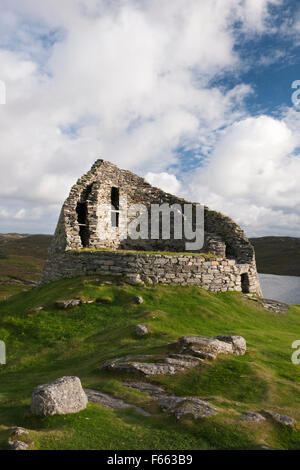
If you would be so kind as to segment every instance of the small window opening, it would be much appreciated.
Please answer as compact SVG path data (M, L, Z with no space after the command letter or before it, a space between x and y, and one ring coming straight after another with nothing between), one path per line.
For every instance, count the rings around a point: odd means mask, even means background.
M84 201L84 203L79 202L77 205L76 211L77 213L77 219L79 224L81 224L85 225L87 222L87 205Z
M242 292L245 293L250 293L250 286L249 277L247 273L245 273L241 275L241 282Z
M115 187L114 186L111 190L111 223L112 227L119 227L119 189Z
M111 214L111 223L112 227L119 227L119 213L114 211L112 211Z
M80 196L80 200L77 204L76 208L78 227L79 225L79 233L81 241L83 247L88 247L90 239L90 233L88 219L88 202L93 190L94 182L85 188L82 192Z
M89 245L89 240L90 236L88 224L88 216L87 203L85 202L78 202L76 207L78 226L79 224L79 233L81 241L83 247L88 247Z
M113 210L119 210L119 189L115 187L114 186L111 190L111 205L113 206Z

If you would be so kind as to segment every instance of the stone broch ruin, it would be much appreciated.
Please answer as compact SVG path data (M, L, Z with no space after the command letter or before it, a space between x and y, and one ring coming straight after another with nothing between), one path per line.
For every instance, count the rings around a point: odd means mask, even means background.
M197 285L213 292L217 292L233 290L261 294L256 265L254 249L240 227L229 217L205 207L204 212L204 226L205 232L204 245L199 252L184 254L186 238L176 239L172 236L167 240L160 237L154 240L150 238L134 240L128 237L124 239L119 232L120 200L122 196L127 196L127 205L142 204L150 209L151 204L179 204L181 207L189 202L152 186L142 178L128 171L120 169L108 161L97 160L89 172L80 178L72 188L68 197L63 205L48 259L44 267L41 278L42 283L83 275L111 275L125 277L128 281L171 284L176 285ZM119 236L111 239L99 235L99 221L102 216L98 209L101 204L109 204L113 209L111 213L111 224Z

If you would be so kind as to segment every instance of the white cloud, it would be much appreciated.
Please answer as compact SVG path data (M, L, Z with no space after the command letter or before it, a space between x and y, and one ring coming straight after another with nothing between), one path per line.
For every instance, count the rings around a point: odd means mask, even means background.
M57 212L71 185L100 156L142 174L156 174L156 184L165 184L162 176L171 164L178 163L177 149L181 146L194 149L201 148L201 155L209 155L214 148L222 129L231 128L222 138L225 146L236 145L234 153L241 152L243 145L235 134L243 132L242 125L230 127L235 122L241 122L246 116L244 100L252 91L251 85L243 84L227 90L210 84L217 74L227 71L237 72L242 65L236 50L235 22L242 21L241 29L245 34L260 33L269 28L268 6L277 2L272 0L176 0L165 2L158 0L124 0L117 2L102 0L64 0L63 4L57 0L38 2L32 1L2 0L0 62L1 78L7 84L7 105L0 107L0 197L4 198L13 214L25 209L24 224L34 209L48 204L52 214L37 211L35 216L42 230L57 216ZM269 149L270 154L274 151L279 163L290 148L288 130L279 125L280 142ZM237 166L245 166L251 175L250 182L244 178L237 191L247 194L261 167L257 157L254 162L255 170L246 162L249 152ZM225 174L227 169L221 162L221 148L217 145L210 164L223 165ZM215 185L219 185L217 174L212 175L211 198ZM232 193L224 185L219 197L225 198ZM252 133L257 134L259 125L247 121ZM270 156L268 171L271 175L274 162ZM180 190L178 179L167 180ZM279 190L268 190L272 196L278 198ZM230 150L224 158L230 161ZM270 124L270 136L274 130Z
M261 32L265 30L270 27L268 19L270 19L269 12L269 7L273 5L281 5L283 2L283 0L270 0L268 3L264 0L246 0L243 2L239 2L239 6L241 7L240 14L241 18L250 31L257 32Z
M296 151L299 141L297 137L284 121L265 116L254 118L248 118L232 125L225 131L206 166L198 169L191 184L190 189L197 199L230 215L236 219L253 233L268 233L272 232L295 234L299 233L300 227L300 190L299 186L300 164L300 155Z
M182 192L181 184L178 180L175 175L170 174L166 172L158 173L152 173L150 172L146 174L145 179L152 185L172 194L176 194L178 195Z
M26 216L26 210L23 208L21 209L16 213L14 217L17 219L24 219Z

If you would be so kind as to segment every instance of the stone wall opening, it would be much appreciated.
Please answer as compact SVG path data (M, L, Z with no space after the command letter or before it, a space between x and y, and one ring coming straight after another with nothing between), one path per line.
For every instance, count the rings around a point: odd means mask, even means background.
M241 275L241 284L242 292L245 293L250 293L250 286L249 277L247 273L245 273Z
M89 240L90 236L88 224L88 213L87 202L78 202L76 207L77 219L79 227L79 233L81 241L83 247L88 247L89 245Z
M234 254L234 250L226 243L225 256L228 259L233 259L235 258Z
M112 186L111 193L111 221L112 227L119 227L119 188L113 187Z
M200 285L213 291L236 290L241 291L241 283L244 291L250 290L260 295L259 281L256 268L254 251L243 231L233 220L222 214L204 207L205 246L196 251L211 253L216 259L206 258L200 270L194 255L183 268L181 258L175 264L173 259L163 258L163 263L152 266L153 259L146 260L143 266L139 265L141 253L133 262L128 254L124 268L122 264L124 253L115 259L117 250L182 253L186 251L186 241L191 242L185 235L177 239L174 235L174 214L169 215L171 230L170 236L162 237L162 222L154 233L158 232L158 238L152 236L153 225L148 226L148 238L134 239L127 236L127 229L132 220L132 216L123 221L121 209L122 198L126 196L129 205L142 204L149 210L152 204L160 206L164 204L170 208L177 205L192 204L193 212L197 203L193 203L153 187L142 178L126 170L121 170L109 162L97 160L90 171L81 177L72 188L63 206L51 250L48 264L43 279L50 279L51 270L62 278L82 273L82 265L86 271L92 273L104 269L94 251L89 257L89 248L113 250L108 254L107 266L112 266L111 273L115 273L120 268L122 274L139 272L142 276L147 270L154 275L152 281L174 284L182 283ZM112 214L107 222L101 211L101 205L111 209ZM85 251L71 257L69 251L79 250L83 247L88 248ZM249 273L249 279L241 279L241 273ZM101 222L106 223L101 234ZM57 266L57 256L62 256ZM160 260L160 253L154 263ZM109 236L111 227L113 236ZM114 264L110 264L112 255ZM210 269L210 259L212 264Z
M76 208L77 220L79 228L79 234L82 246L83 247L89 247L90 236L88 210L88 201L90 196L92 192L94 182L83 190L81 194L80 201L77 203Z
M119 227L119 213L115 211L112 210L111 213L111 223L112 227L117 228Z
M113 187L112 186L111 193L111 205L113 206L114 210L119 210L119 188Z

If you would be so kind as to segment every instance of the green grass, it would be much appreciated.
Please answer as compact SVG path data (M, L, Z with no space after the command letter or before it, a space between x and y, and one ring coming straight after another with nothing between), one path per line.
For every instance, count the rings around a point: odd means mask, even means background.
M0 235L0 299L3 299L29 288L31 288L25 282L29 280L37 281L40 277L41 270L46 258L48 249L52 240L52 236L44 235L31 235L7 234L5 235Z
M10 425L24 426L31 430L29 441L34 441L34 449L253 449L262 445L282 449L300 449L299 428L287 429L268 420L264 424L240 423L242 411L270 409L300 420L300 401L299 386L289 381L299 381L300 366L291 363L291 343L299 338L300 324L300 306L293 306L287 315L271 313L236 293L211 294L198 287L154 286L130 286L119 281L105 284L96 277L60 281L24 292L0 303L0 339L7 343L7 365L0 367L0 448L6 449ZM169 345L183 335L198 335L211 336L219 334L236 334L246 337L248 350L246 356L223 356L206 366L202 366L174 376L158 376L150 379L163 385L169 392L205 398L219 409L219 413L212 418L196 420L188 416L180 421L161 412L156 403L143 393L122 387L123 378L108 372L101 372L97 369L105 360L129 354L160 354L170 349ZM30 416L30 396L36 386L64 375L77 375L84 386L105 391L151 411L152 417L141 416L130 410L116 411L90 403L86 410L78 414L40 418ZM96 303L59 311L54 305L58 299L78 298L97 299ZM148 337L136 337L134 327L138 322L147 324L153 333ZM144 303L138 306L135 300L137 295L144 297ZM43 306L44 310L33 313L33 308Z

